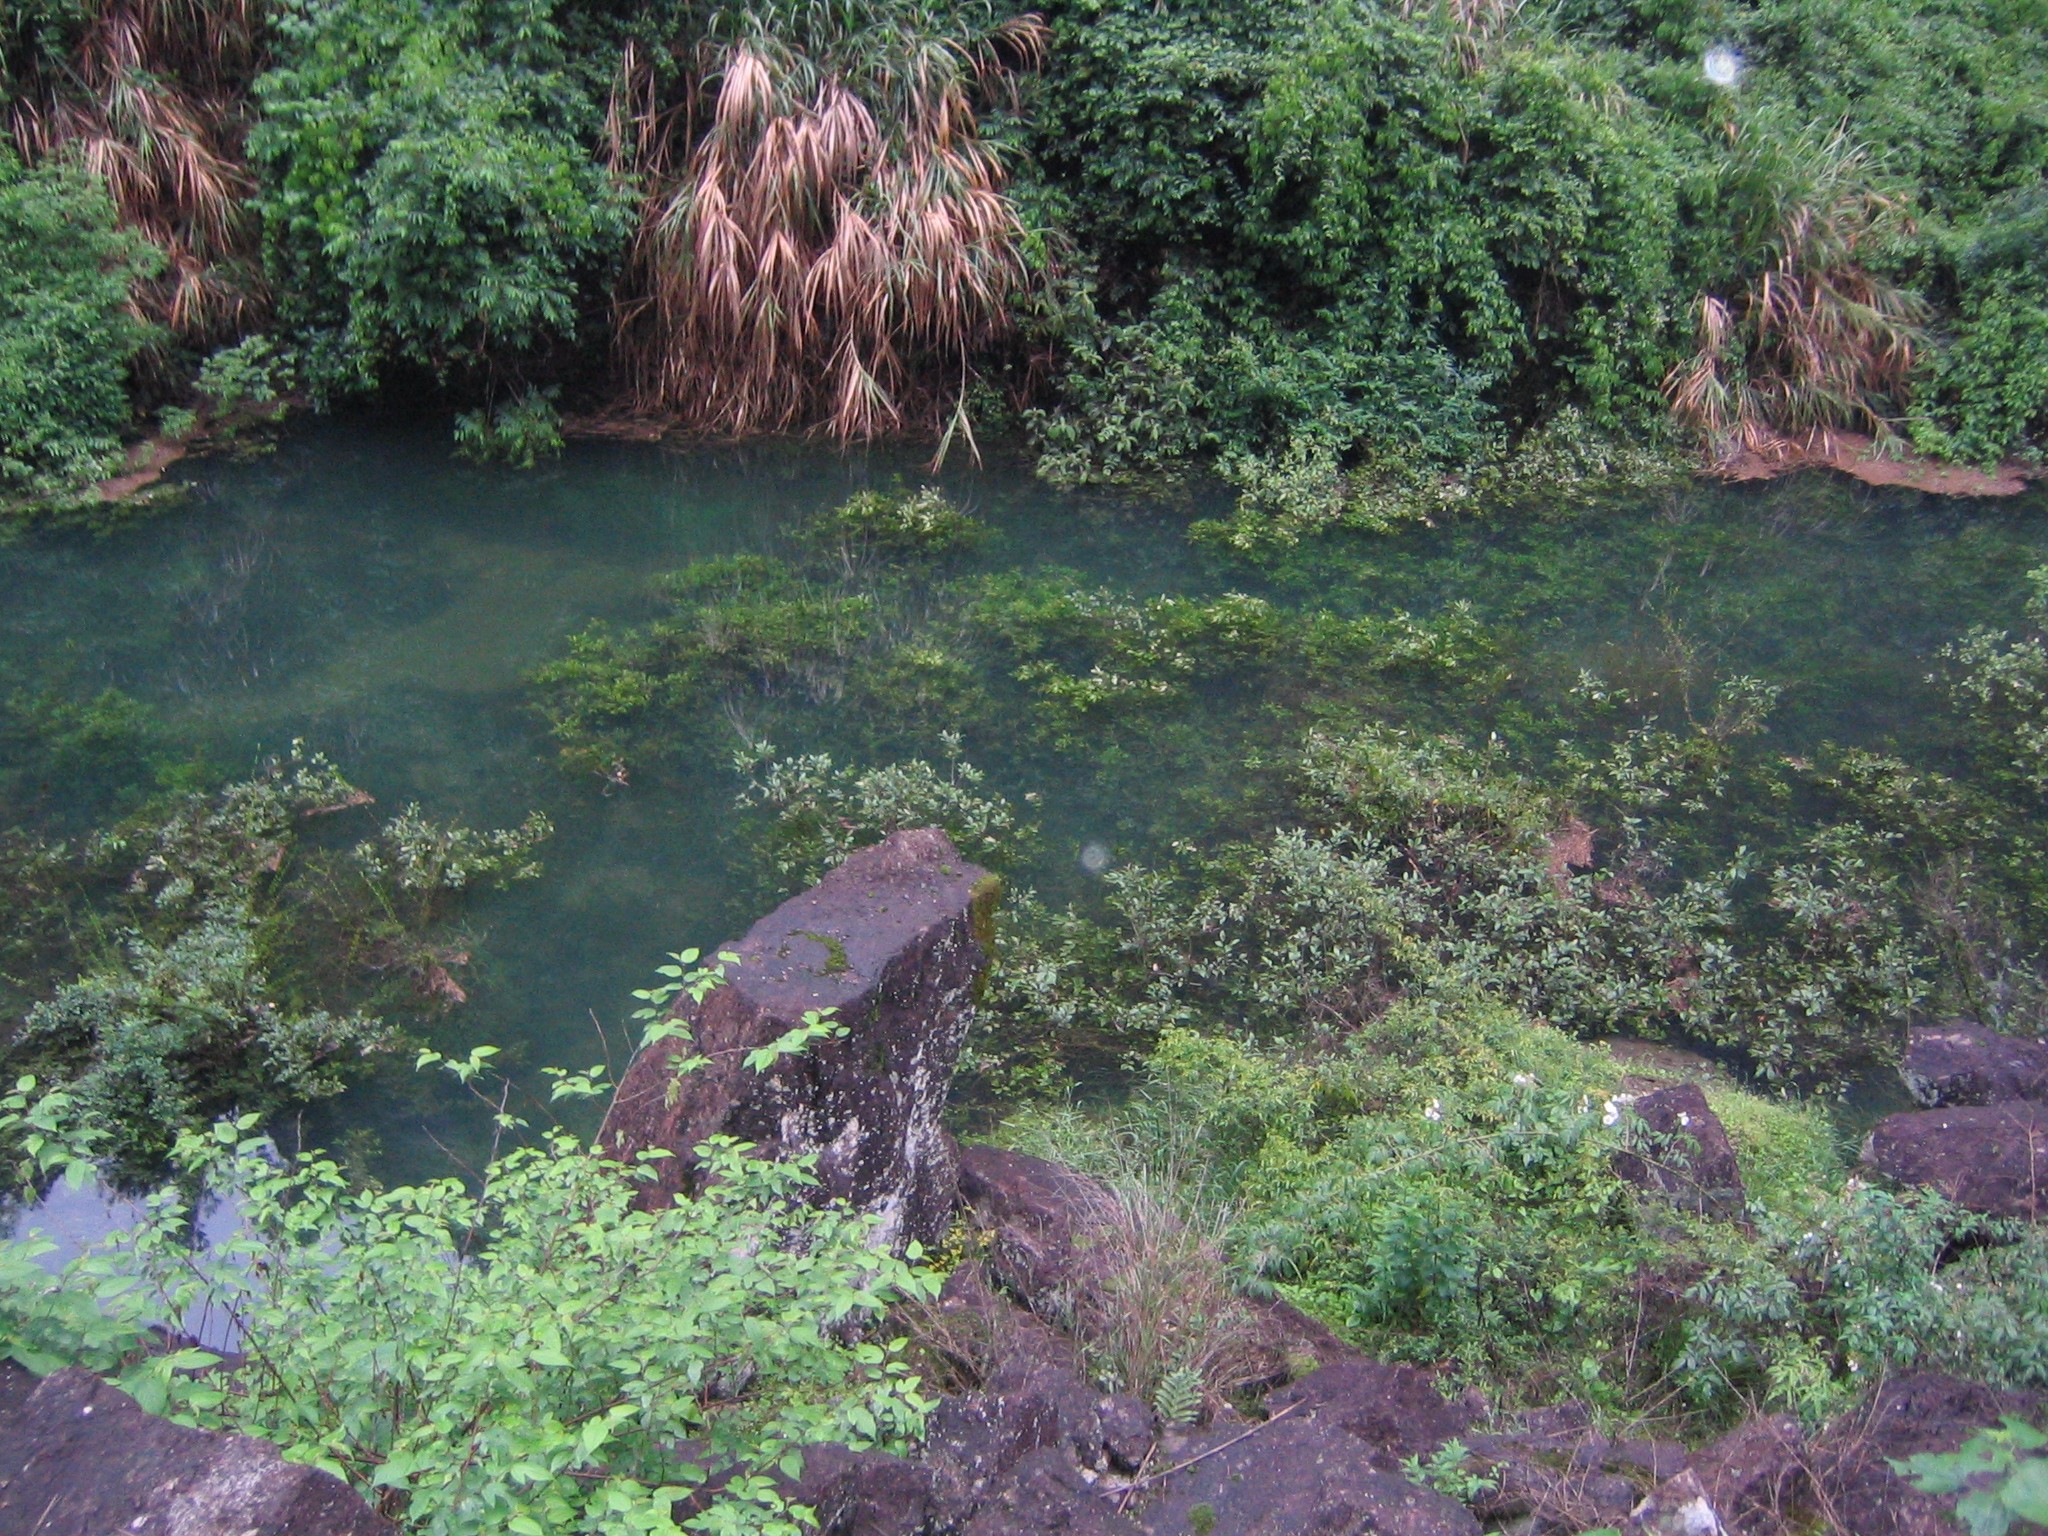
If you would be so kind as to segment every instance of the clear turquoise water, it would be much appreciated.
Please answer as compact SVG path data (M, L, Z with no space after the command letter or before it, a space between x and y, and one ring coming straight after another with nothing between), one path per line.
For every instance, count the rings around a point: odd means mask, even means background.
M39 538L0 549L0 671L9 686L89 693L114 685L155 706L171 733L232 773L299 737L330 754L387 809L418 799L432 815L498 826L543 809L558 825L544 880L478 902L472 1001L446 1025L444 1046L488 1041L518 1047L527 1064L585 1065L620 1040L629 997L667 950L715 944L754 916L724 840L733 792L731 726L707 703L700 758L619 791L562 771L524 680L591 618L629 624L656 611L652 578L708 555L774 549L793 523L869 481L919 475L916 459L785 447L742 450L587 444L528 474L482 469L451 459L441 423L418 428L325 424L293 431L272 455L195 465L176 509L110 535ZM1431 610L1460 597L1512 633L1514 679L1502 697L1433 721L1428 697L1414 701L1418 720L1517 736L1535 704L1587 667L1651 690L1670 686L1675 635L1703 667L1756 672L1788 686L1776 737L1790 751L1827 739L1942 753L1925 679L1935 648L1973 621L2015 616L2027 566L2048 562L2048 497L1961 504L1807 478L1748 491L1706 487L1630 503L1524 510L1504 519L1322 547L1287 572L1256 577L1209 564L1184 536L1202 501L1056 494L1014 467L948 474L948 489L997 528L984 567L1055 563L1136 595L1235 588L1351 613ZM1090 840L1141 853L1187 814L1172 785L1064 771L1018 742L970 741L970 753L1006 790L1039 789L1049 836L1034 882L1060 894L1086 893L1077 853ZM356 1093L309 1122L314 1134L367 1123L404 1164L426 1158L439 1107Z

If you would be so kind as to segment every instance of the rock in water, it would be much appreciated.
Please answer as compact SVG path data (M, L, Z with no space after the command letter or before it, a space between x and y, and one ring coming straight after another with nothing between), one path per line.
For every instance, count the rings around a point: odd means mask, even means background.
M286 1461L273 1445L243 1436L188 1428L147 1414L130 1397L84 1370L66 1369L46 1377L0 1420L0 1532L61 1536L389 1536L393 1529L344 1483L325 1472Z
M1900 1113L1884 1118L1873 1130L1862 1152L1863 1162L1898 1182L1931 1187L1966 1209L1997 1217L2035 1219L2048 1215L2048 1106L2018 1101L1995 1105Z
M693 1150L713 1135L730 1135L782 1158L816 1152L820 1201L845 1201L880 1218L878 1240L900 1250L907 1241L934 1242L944 1230L955 1193L955 1155L940 1126L960 1045L970 1022L973 991L988 958L988 929L999 887L994 877L961 859L943 832L904 830L854 854L812 888L780 906L724 951L738 957L702 1004L678 1008L692 1031L639 1053L619 1085L600 1137L609 1151L626 1160L647 1149L669 1150L647 1199L663 1203L690 1189L698 1165ZM807 1012L829 1010L848 1028L843 1038L821 1040L758 1073L745 1066L746 1055L798 1026ZM701 1054L710 1064L679 1075L677 1062Z
M1963 1018L1932 1027L1912 1028L1899 1073L1916 1101L1929 1108L1987 1105L2013 1100L2048 1101L2048 1042L2003 1035Z

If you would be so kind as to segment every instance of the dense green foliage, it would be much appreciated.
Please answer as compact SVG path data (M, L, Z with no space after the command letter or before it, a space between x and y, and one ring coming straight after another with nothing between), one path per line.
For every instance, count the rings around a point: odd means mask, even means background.
M378 0L289 1L148 23L137 63L99 59L90 27L24 18L6 44L33 90L13 120L23 150L54 165L75 141L108 173L123 220L169 254L169 276L124 272L141 309L207 346L268 326L304 353L308 391L437 389L464 407L464 451L526 463L552 442L539 388L733 434L826 425L847 438L910 430L971 442L970 411L1026 426L1048 476L1075 482L1171 473L1208 460L1240 488L1242 522L1295 529L1427 513L1562 431L1575 479L1671 474L1683 447L1774 452L1820 431L1858 430L1971 464L2037 456L2048 407L2048 289L2040 254L2048 110L2041 2L1566 0L1442 7L1359 0L1058 0L1033 13L948 0L839 13L633 1L568 12L545 0L451 0L395 9ZM151 390L164 392L202 350L163 357ZM122 119L121 100L141 101L161 152ZM260 243L268 287L260 293L241 250Z
M1710 347L1727 408L1701 424L1798 432L1812 425L1911 430L1923 447L1980 461L2025 449L2042 405L2026 226L2040 182L2048 121L2038 83L2039 7L1577 4L1459 8L1275 4L1237 9L1088 2L1050 7L1058 43L1035 126L1049 212L1074 232L1088 282L1066 312L1073 357L1060 408L1039 421L1050 471L1073 479L1145 471L1205 449L1218 452L1257 510L1316 518L1371 510L1419 467L1470 471L1496 448L1570 408L1602 434L1642 435L1658 413L1658 393L1694 343L1697 300L1721 303L1740 333ZM1711 84L1700 68L1709 47L1725 49L1733 79ZM1931 340L1918 336L1916 287L1939 311ZM1783 307L1744 316L1767 273ZM1817 355L1805 363L1776 349L1811 338Z
M587 287L615 256L626 229L621 201L587 148L595 124L590 96L569 76L552 4L481 2L431 7L316 3L283 7L275 20L286 60L258 82L263 117L250 149L266 180L258 201L273 269L292 274L283 313L305 331L329 386L374 383L396 363L487 378L489 369L552 342L574 340Z
M115 227L113 208L103 189L76 168L57 166L26 170L12 150L0 145L0 500L10 501L55 494L110 473L119 462L120 438L128 416L128 363L150 334L124 307L129 283L154 270L146 245Z

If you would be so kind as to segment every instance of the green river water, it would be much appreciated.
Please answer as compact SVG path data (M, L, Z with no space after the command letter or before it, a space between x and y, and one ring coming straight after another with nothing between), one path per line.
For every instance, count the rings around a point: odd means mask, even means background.
M866 483L919 473L913 458L836 456L821 449L582 444L532 473L475 468L450 458L443 428L326 424L292 431L273 454L192 465L175 508L107 535L41 536L0 548L0 673L7 687L87 695L112 685L153 706L171 735L228 774L303 737L391 809L417 799L431 815L504 826L539 808L557 824L544 878L476 903L472 1000L444 1025L444 1047L486 1041L517 1048L525 1064L587 1065L612 1040L662 953L741 932L761 897L735 876L728 848L734 725L706 703L701 760L618 787L562 769L526 679L592 618L628 625L657 611L652 579L706 556L780 547L792 524ZM1866 489L1812 476L1752 489L1708 487L1597 506L1550 506L1397 536L1331 541L1277 572L1247 573L1206 559L1185 534L1204 501L1055 493L1015 467L946 474L946 488L997 531L972 562L982 570L1056 564L1130 595L1243 590L1352 615L1403 609L1424 616L1459 598L1514 635L1513 680L1496 701L1429 724L1514 733L1532 701L1589 668L1616 680L1667 678L1675 645L1712 669L1750 672L1786 686L1773 740L1790 752L1820 741L1901 746L1937 763L1946 746L1926 723L1932 653L1972 622L2015 619L2028 567L2048 561L2048 495L1974 504ZM1059 899L1087 899L1084 845L1140 857L1174 835L1205 835L1183 767L1128 762L1111 774L981 738L968 751L1004 792L1038 791L1046 837L1028 880ZM314 1131L370 1125L400 1166L427 1167L434 1110L360 1090L323 1110ZM1215 761L1241 758L1244 742L1218 739Z

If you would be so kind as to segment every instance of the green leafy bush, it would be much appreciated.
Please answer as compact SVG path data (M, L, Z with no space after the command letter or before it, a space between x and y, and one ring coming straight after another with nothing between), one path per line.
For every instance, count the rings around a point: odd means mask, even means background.
M153 273L161 257L138 237L115 228L114 211L103 186L81 170L58 162L25 170L11 147L0 146L0 501L13 502L75 495L87 482L113 473L119 462L120 438L131 417L127 394L130 361L153 334L126 309L129 283Z
M1745 1398L1765 1398L1817 1422L1850 1406L1866 1384L1888 1368L1938 1368L2003 1385L2038 1387L2048 1382L2048 1290L2041 1233L1967 1213L1928 1189L1892 1193L1854 1183L1805 1209L1765 1213L1756 1242L1722 1254L1685 1292L1686 1306L1667 1338L1669 1376L1695 1404L1731 1406Z
M502 461L518 468L533 468L540 458L560 454L563 444L559 414L549 394L530 388L514 400L458 416L454 427L457 454L478 462Z
M236 1196L242 1227L219 1248L193 1251L179 1184L152 1197L146 1221L51 1279L19 1242L0 1245L0 1347L40 1369L79 1360L142 1390L144 1403L183 1422L260 1436L346 1480L411 1532L546 1535L594 1529L799 1536L807 1521L781 1492L811 1442L898 1449L920 1432L925 1405L895 1346L872 1338L873 1323L896 1298L934 1295L936 1278L869 1245L870 1220L799 1199L814 1180L807 1163L776 1163L722 1138L701 1149L714 1175L700 1195L651 1212L633 1204L651 1168L607 1161L559 1130L491 1158L474 1184L455 1178L385 1190L357 1188L334 1162L316 1154L283 1165L248 1116L182 1136L174 1163L179 1178ZM204 1303L237 1320L247 1355L202 1376L171 1374L206 1357L193 1350L139 1363L149 1321ZM50 1116L19 1089L0 1108L46 1125ZM449 1065L471 1080L488 1052Z
M256 82L262 115L248 147L264 181L256 201L264 219L269 266L284 288L284 318L314 339L305 356L317 392L373 384L401 363L472 383L494 364L515 365L539 348L575 337L582 297L621 250L629 222L623 199L587 148L598 118L587 88L569 65L551 0L458 0L422 7L375 0L341 4L294 3L278 11L278 64Z

